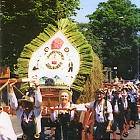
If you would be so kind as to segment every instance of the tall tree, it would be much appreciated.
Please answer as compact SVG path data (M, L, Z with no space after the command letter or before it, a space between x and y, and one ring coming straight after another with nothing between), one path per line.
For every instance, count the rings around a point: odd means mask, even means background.
M107 3L103 2L99 4L97 10L90 15L88 15L90 21L89 24L89 32L103 41L102 46L102 50L103 62L105 66L111 67L113 68L114 66L118 67L118 74L119 76L123 76L125 78L130 78L134 77L135 73L137 73L137 69L138 65L137 61L137 51L139 46L140 48L140 45L137 40L138 40L139 36L137 36L138 31L140 31L140 9L139 9L133 4L128 0L109 0Z
M92 44L92 48L95 53L99 55L98 56L100 57L101 60L102 56L102 48L101 47L104 42L98 37L95 35L89 30L88 29L90 28L90 24L88 23L78 23L79 28L82 33L83 33L87 40L88 40L89 44Z
M76 15L76 9L79 9L79 0L28 0L2 0L1 5L1 10L2 14L0 15L1 17L1 21L2 41L2 46L0 52L1 52L0 59L0 64L3 65L13 66L13 64L17 63L17 59L23 49L23 46L28 43L34 38L50 23L56 24L55 23L55 21L57 21L62 18L70 17L74 15Z

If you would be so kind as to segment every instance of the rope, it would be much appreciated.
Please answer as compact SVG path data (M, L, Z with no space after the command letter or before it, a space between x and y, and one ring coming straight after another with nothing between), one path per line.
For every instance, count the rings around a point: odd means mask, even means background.
M2 89L6 87L8 85L9 81L9 79L5 84L0 87L0 91L2 91Z
M7 86L9 82L9 78L6 83L0 87L0 91L1 91ZM16 86L12 86L22 95L24 95L23 92L21 92ZM0 93L1 94L3 92L0 92Z
M22 95L23 95L25 94L21 91L15 86L12 86Z

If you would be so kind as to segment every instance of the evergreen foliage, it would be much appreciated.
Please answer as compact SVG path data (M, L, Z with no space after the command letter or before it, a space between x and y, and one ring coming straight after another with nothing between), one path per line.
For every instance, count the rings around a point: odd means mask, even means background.
M138 8L133 4L132 4L130 0L108 0L107 2L103 2L99 4L97 10L90 15L88 15L90 21L88 27L88 31L91 37L95 37L102 41L100 45L101 49L96 48L100 51L100 56L102 56L102 58L104 66L111 67L113 71L114 66L118 67L118 76L120 76L126 79L132 79L135 75L137 73L138 61L137 53L140 47L140 43L139 45L138 40L139 36L138 33L140 30L140 9Z

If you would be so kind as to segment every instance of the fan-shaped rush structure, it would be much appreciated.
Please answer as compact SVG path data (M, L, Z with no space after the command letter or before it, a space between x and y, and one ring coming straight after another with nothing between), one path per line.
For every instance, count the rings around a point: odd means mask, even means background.
M54 25L50 24L46 27L42 33L41 33L34 39L28 44L24 46L24 48L18 60L18 67L17 72L20 78L27 77L28 77L28 75L29 63L33 53L41 46L45 43L53 36L58 32L61 31L63 34L68 40L75 48L78 52L80 56L80 65L79 70L70 88L74 91L78 92L87 94L85 92L89 91L89 95L90 94L92 90L97 89L95 88L100 86L102 79L103 81L102 65L98 57L93 51L91 45L89 44L88 43L86 39L81 32L78 31L78 28L76 24L71 21L67 19L62 19L59 21ZM27 85L25 84L22 86L24 87Z

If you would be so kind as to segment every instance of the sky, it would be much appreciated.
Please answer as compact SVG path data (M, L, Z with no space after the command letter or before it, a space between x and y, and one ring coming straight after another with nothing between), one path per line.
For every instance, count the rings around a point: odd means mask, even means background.
M85 17L86 15L91 14L95 11L98 6L99 3L102 2L107 2L107 0L80 0L80 8L81 8L78 12L77 16L73 18L78 22L84 22L85 23L89 21L88 18ZM135 4L139 9L140 7L140 0L129 0L133 3L131 4Z

